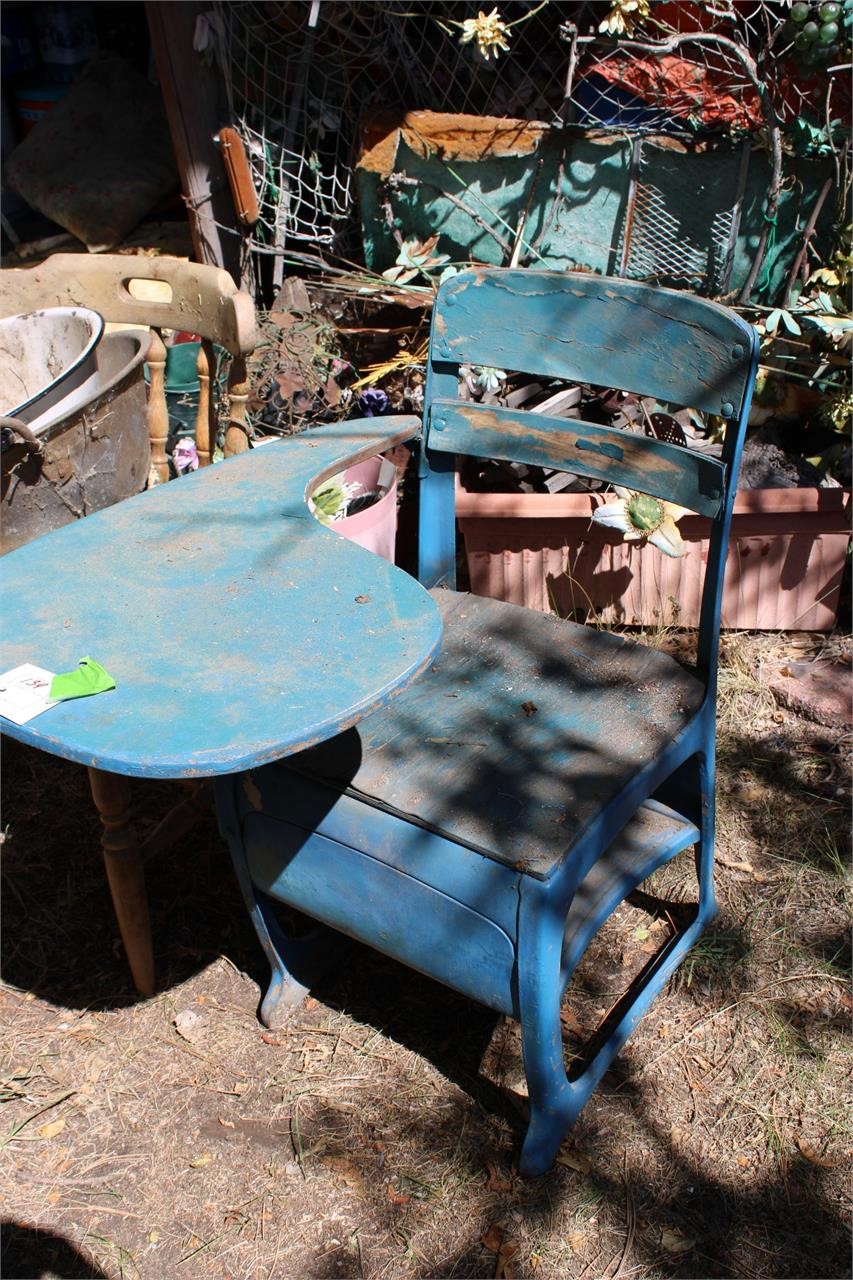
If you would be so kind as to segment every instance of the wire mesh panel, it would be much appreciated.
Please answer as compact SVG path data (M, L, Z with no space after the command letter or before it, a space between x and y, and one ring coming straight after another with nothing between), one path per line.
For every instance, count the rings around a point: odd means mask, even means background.
M681 0L626 7L620 0L568 4L555 0L504 0L491 10L474 0L215 0L220 54L231 116L247 146L261 211L248 247L281 253L292 247L327 259L334 252L355 256L356 185L354 176L365 119L379 112L418 111L541 122L548 127L577 126L637 136L666 135L692 141L709 137L769 139L777 154L766 212L767 226L773 225L782 172L778 128L809 110L820 122L843 109L849 90L844 66L830 67L833 44L822 52L801 48L803 35L790 13L811 8L805 0L792 8L765 0L719 0L712 6ZM615 257L629 275L682 281L712 293L726 287L745 174L702 228L683 225L684 175L673 184L651 179L642 164L634 182ZM629 19L616 40L600 30L623 10ZM401 237L389 201L387 233Z
M282 247L287 242L330 247L340 224L351 213L353 197L351 160L362 103L362 88L379 62L384 22L381 4L367 3L218 3L227 98L232 117L247 146L262 214L254 234L257 245Z
M819 30L813 47L803 44L802 28L812 13L804 13L799 25L789 17L789 5L739 0L710 6L680 1L653 5L647 21L623 32L619 41L583 27L583 6L566 13L565 35L574 46L575 60L568 96L573 119L582 124L657 132L694 133L705 130L754 131L768 124L768 112L784 125L805 112L823 112L828 84L837 74L836 108L841 109L840 97L849 100L849 66L832 67L832 62L846 62L841 46L821 41Z
M725 292L729 284L749 153L749 142L739 152L726 148L712 152L672 151L639 138L634 145L632 172L616 257L619 273L629 278L693 289L711 295ZM693 200L683 198L686 190L696 193Z
M451 0L390 0L284 0L274 3L217 0L216 10L229 111L247 146L262 214L253 236L256 246L331 248L354 207L353 172L361 123L368 112L426 107L436 111L523 118L552 117L563 99L567 50L559 35L562 6L518 2L503 6L511 21L519 23L510 51L498 59L485 59L474 44L461 42L459 14L470 9Z

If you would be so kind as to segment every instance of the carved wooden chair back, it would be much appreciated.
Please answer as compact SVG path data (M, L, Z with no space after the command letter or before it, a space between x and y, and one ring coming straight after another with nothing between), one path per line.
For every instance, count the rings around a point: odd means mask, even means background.
M395 701L341 736L282 761L217 784L220 818L272 976L260 1013L267 1022L281 1021L336 953L335 936L350 935L519 1022L531 1113L519 1165L529 1175L547 1170L565 1133L638 1020L713 915L714 674L722 576L736 474L755 372L757 345L755 330L721 306L677 292L583 274L477 269L451 278L438 291L432 323L421 454L419 575L438 603L443 623L442 651L435 663ZM713 520L697 665L691 667L630 637L455 591L454 471L459 453L537 463L601 479L691 508ZM594 423L565 420L462 400L458 395L460 366L468 364L621 388L719 415L726 427L720 459ZM560 1003L586 948L604 922L654 870L693 847L695 901L652 904L666 926L663 943L566 1068ZM276 901L298 908L318 921L316 933L290 938L275 915Z
M216 435L215 407L210 385L215 369L214 345L222 346L232 357L228 376L229 420L225 443L226 456L248 448L245 408L247 398L246 359L256 345L255 312L251 297L237 287L228 273L215 267L166 256L56 254L35 267L0 271L0 314L13 315L48 306L88 306L99 312L109 322L150 327L152 334L148 357L150 380L148 420L152 468L159 482L169 479L166 445L169 425L165 388L166 349L160 333L164 328L200 334L202 342L197 365L200 386L195 434L200 465L210 464ZM158 282L157 290L145 290L145 282Z

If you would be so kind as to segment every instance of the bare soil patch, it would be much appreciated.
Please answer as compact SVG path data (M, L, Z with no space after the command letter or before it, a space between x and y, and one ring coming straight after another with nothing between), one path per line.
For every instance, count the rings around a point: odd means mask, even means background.
M777 705L761 675L762 664L812 656L821 638L728 636L720 675L719 918L643 1022L584 1113L552 1174L526 1183L513 1167L525 1101L516 1026L360 947L349 953L341 969L280 1031L266 1032L255 1016L266 970L213 817L147 870L161 991L149 1001L134 1000L99 859L98 827L81 768L8 742L4 757L3 972L0 1013L0 1215L4 1219L2 1275L9 1277L236 1278L563 1277L845 1277L851 1274L845 1196L853 1146L849 1126L850 1037L848 836L850 811L849 736ZM567 1047L648 957L656 927L646 914L627 906L590 953L565 1005ZM153 825L174 797L169 785L137 784L140 821ZM680 859L650 887L677 897L689 871ZM850 662L846 642L832 641L824 657Z

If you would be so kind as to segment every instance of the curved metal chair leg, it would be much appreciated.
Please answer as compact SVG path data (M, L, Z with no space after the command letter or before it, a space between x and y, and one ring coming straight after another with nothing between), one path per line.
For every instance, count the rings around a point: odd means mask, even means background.
M699 888L699 916L706 923L716 914L716 899L714 883L715 763L713 756L702 754L697 757L701 813L699 822L701 838L696 850L696 865Z
M350 940L327 926L318 925L301 937L289 936L280 924L270 900L254 887L246 857L244 843L236 812L234 790L240 779L231 776L216 781L217 806L222 834L228 843L239 885L257 935L270 966L271 976L259 1010L261 1021L270 1028L283 1025L294 1009L301 1004L313 986L338 963Z
M518 971L518 997L524 1065L528 1088L530 1116L519 1160L519 1171L526 1176L537 1176L550 1168L562 1140L585 1100L576 1103L575 1091L567 1079L564 1062L560 1018L561 987L560 970L563 937L561 923L548 914L549 907L536 896L522 901L519 924Z
M260 941L270 964L271 976L260 1006L260 1020L270 1028L282 1026L294 1010L304 1001L310 990L337 961L336 943L341 937L325 926L317 926L304 936L294 937L287 934L277 920L270 902L261 895L253 895L253 901L249 905L250 914Z
M524 1059L530 1103L530 1117L519 1160L520 1173L532 1177L549 1170L564 1137L633 1030L716 912L713 879L714 803L714 759L698 752L693 762L697 777L700 838L696 846L695 859L698 887L698 905L695 915L648 967L633 992L628 992L614 1011L614 1020L582 1071L569 1077L565 1068L561 1034L560 1011L565 975L561 971L564 921L542 894L532 893L522 900L519 922L518 963L518 1000Z

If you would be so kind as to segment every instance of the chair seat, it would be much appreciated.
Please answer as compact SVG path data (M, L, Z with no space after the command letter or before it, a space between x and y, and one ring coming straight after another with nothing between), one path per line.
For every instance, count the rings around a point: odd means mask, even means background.
M543 880L612 798L677 735L699 708L705 691L701 681L669 656L632 640L491 599L439 589L432 592L441 612L444 639L438 660L404 695L345 734L287 760L285 767L335 785L374 805Z

